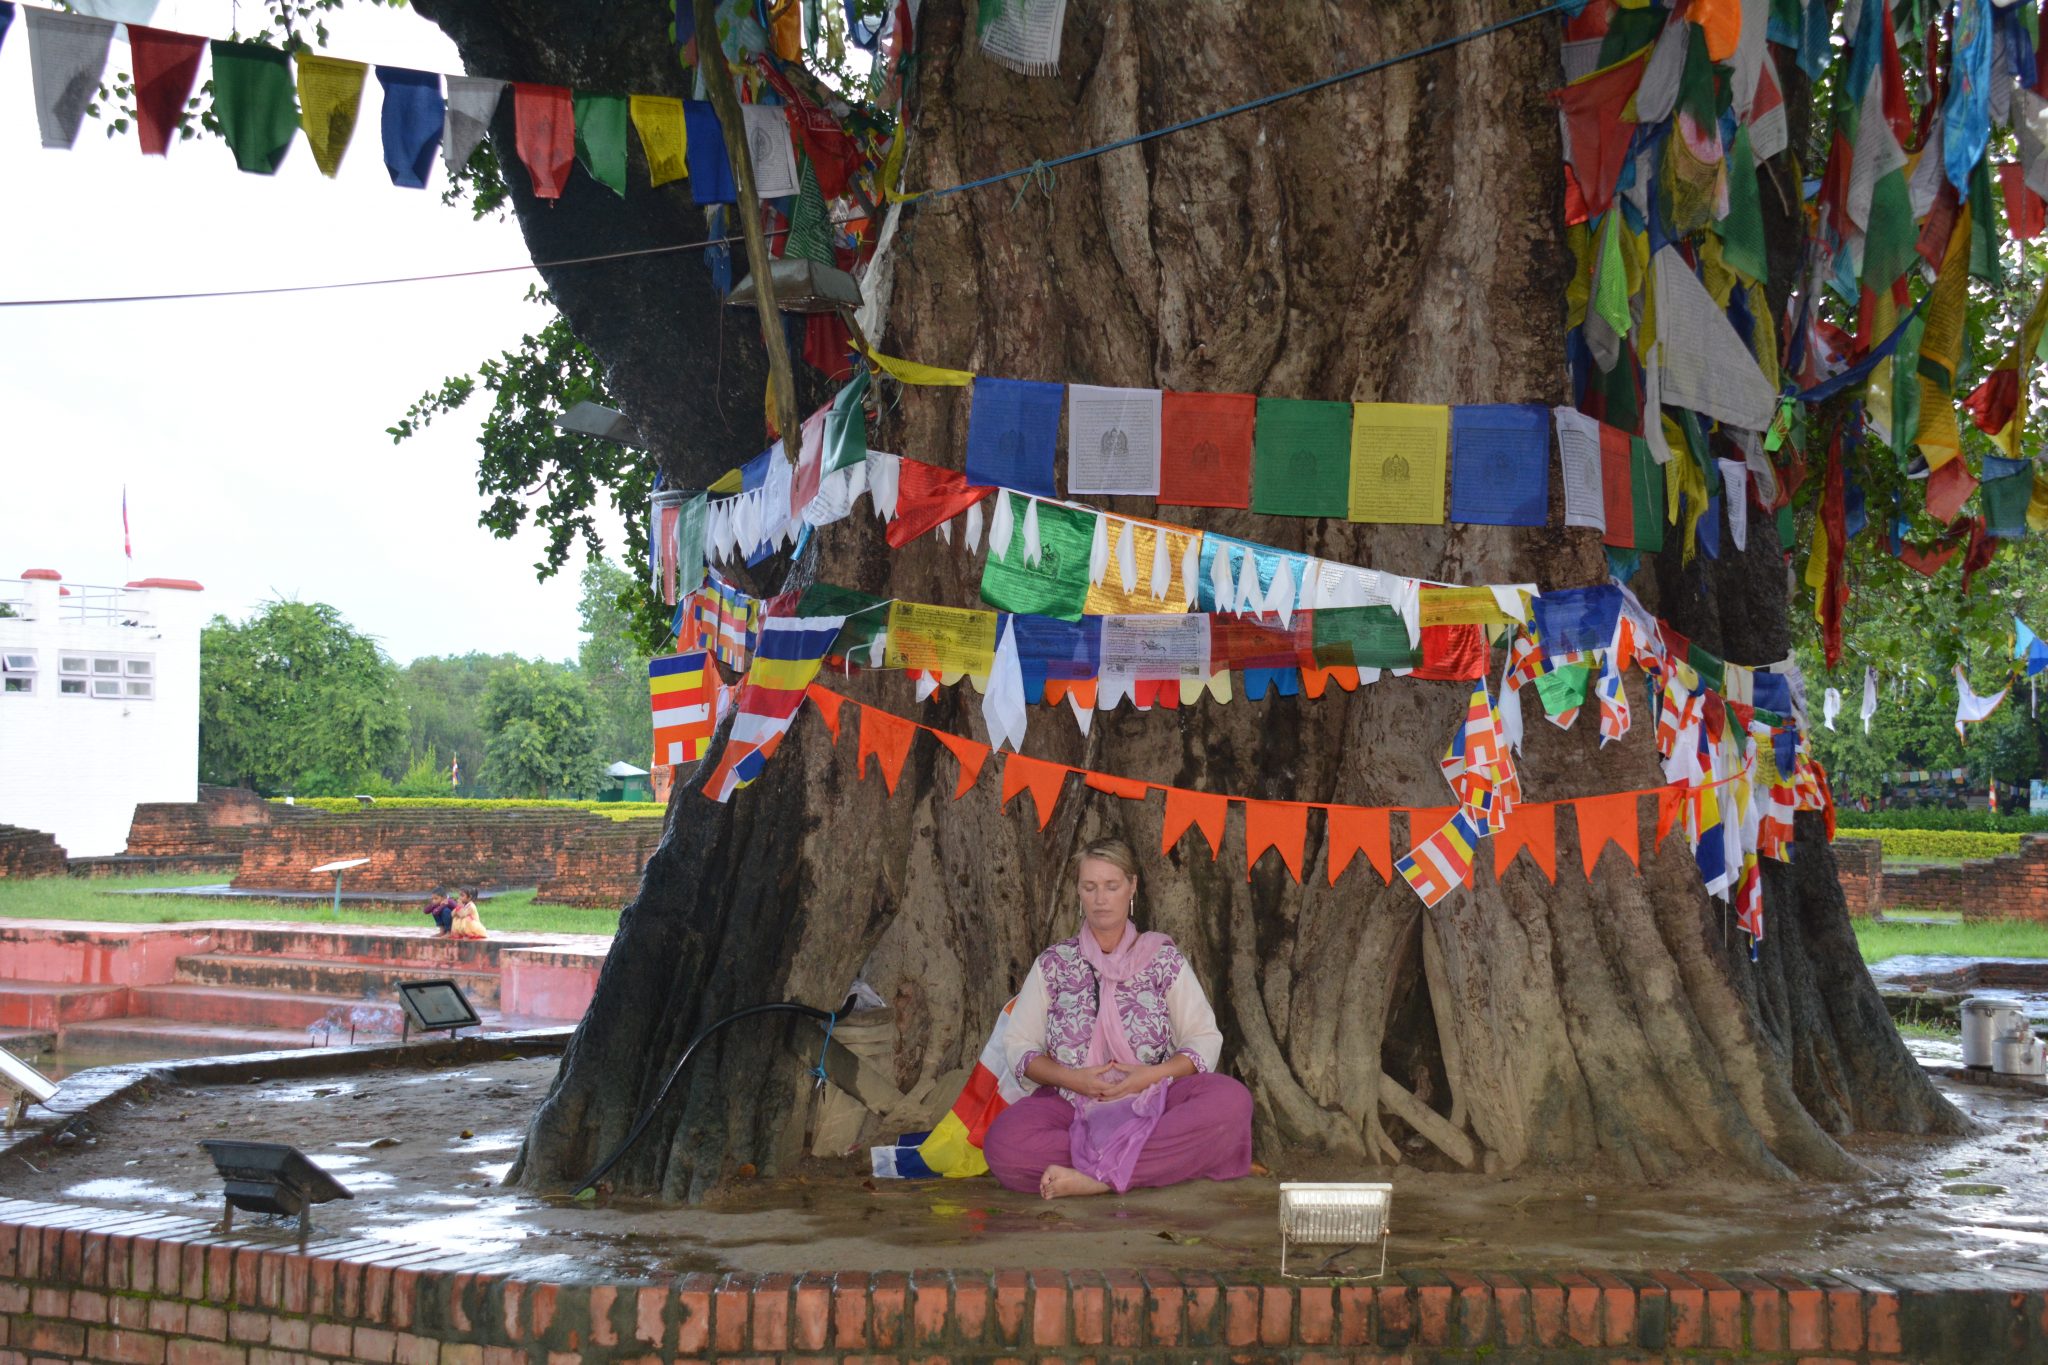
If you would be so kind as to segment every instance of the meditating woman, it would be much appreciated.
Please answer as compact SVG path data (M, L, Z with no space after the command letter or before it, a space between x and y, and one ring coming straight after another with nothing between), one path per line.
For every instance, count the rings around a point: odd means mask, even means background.
M983 1151L993 1174L1008 1189L1039 1192L1046 1199L1168 1185L1197 1178L1236 1179L1250 1171L1252 1100L1242 1083L1215 1072L1223 1042L1202 987L1168 934L1138 931L1129 918L1138 883L1136 859L1124 841L1106 838L1087 845L1076 860L1082 931L1041 953L1022 986L1005 1032L1006 1063L1029 1094L999 1115L986 1134Z

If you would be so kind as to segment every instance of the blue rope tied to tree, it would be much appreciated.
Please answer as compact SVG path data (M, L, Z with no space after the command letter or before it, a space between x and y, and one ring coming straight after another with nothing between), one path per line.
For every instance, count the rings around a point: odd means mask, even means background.
M824 1038L816 1065L810 1070L815 1079L814 1089L823 1088L828 1080L825 1064L825 1060L830 1046L837 1016L836 1011L828 1014Z

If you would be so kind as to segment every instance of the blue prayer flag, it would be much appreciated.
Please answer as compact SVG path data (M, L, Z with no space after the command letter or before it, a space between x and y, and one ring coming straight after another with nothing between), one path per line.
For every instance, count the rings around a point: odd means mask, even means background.
M1788 675L1765 670L1756 670L1753 675L1750 701L1755 707L1789 717L1793 712L1792 694Z
M709 101L684 101L686 137L686 159L693 202L698 205L737 203L736 187L721 125Z
M381 124L384 163L394 185L409 188L424 188L441 140L446 112L438 73L379 65L375 70L383 93Z
M1719 493L1709 494L1705 513L1697 524L1696 538L1699 549L1712 561L1720 558L1723 499Z
M1450 517L1452 521L1511 526L1541 526L1546 524L1552 419L1549 410L1537 405L1462 405L1451 408L1452 487Z
M1063 384L976 376L973 382L965 471L969 484L1002 487L1055 498L1054 466L1065 390Z
M1545 656L1607 648L1612 642L1622 605L1621 589L1611 584L1561 590L1539 594L1534 600L1535 625Z
M1018 653L1027 705L1042 703L1047 680L1084 681L1094 679L1099 671L1100 616L1085 616L1077 623L1038 614L1019 613L1008 617Z
M2016 632L2014 658L2015 664L2023 664L2025 676L2032 677L2048 669L2048 644L2040 639L2016 616L2014 622Z
M1990 0L1958 0L1951 40L1952 55L1948 97L1943 109L1943 154L1946 177L1965 199L1969 197L1971 175L1984 155L1989 140L1993 42Z
M1772 734L1773 756L1778 774L1781 779L1790 780L1796 768L1798 738L1796 732L1788 726L1777 730Z
M12 0L0 0L0 39L4 39L4 36L14 17L15 6Z

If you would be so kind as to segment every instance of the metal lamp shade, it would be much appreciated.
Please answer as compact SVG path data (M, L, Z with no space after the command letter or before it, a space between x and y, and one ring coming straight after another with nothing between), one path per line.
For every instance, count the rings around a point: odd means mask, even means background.
M806 313L830 313L842 308L859 308L862 298L857 282L845 271L802 258L780 258L771 263L770 272L776 304L779 311ZM736 307L754 307L757 301L754 276L750 273L727 295L726 304Z
M1289 1244L1366 1246L1376 1241L1380 1243L1380 1275L1384 1275L1392 1186L1386 1183L1283 1182L1279 1187L1278 1217L1281 1240L1281 1273L1286 1275Z

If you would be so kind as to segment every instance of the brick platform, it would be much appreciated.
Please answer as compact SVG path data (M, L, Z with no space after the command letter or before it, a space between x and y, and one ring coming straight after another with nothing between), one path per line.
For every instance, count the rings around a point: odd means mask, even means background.
M239 856L251 828L316 814L272 803L245 789L200 785L198 801L177 803L138 803L133 814L125 851L129 857Z
M66 852L49 833L8 825L0 825L0 878L28 878L65 875L67 866Z
M665 823L663 819L604 820L603 827L577 831L565 843L553 875L539 886L535 904L556 904L619 909L638 897L645 867L661 839Z
M2048 834L2023 837L2017 853L1955 865L1905 869L1884 867L1879 841L1845 836L1835 840L1834 848L1850 913L1860 915L1898 909L1954 911L1970 918L2006 918L2048 921Z
M315 892L332 890L332 874L312 874L313 867L344 859L369 858L367 865L349 870L345 887L356 892L422 892L441 884L491 890L533 886L556 875L558 859L571 835L609 822L586 811L555 809L478 810L474 809L370 810L325 814L249 828L240 869L232 884L237 888Z
M1553 1359L1579 1362L1654 1359L1977 1362L2048 1359L2048 1278L2003 1271L1899 1279L1705 1273L1393 1274L1384 1282L1338 1284L1192 1272L905 1272L726 1276L698 1273L657 1281L566 1283L520 1275L519 1264L365 1240L317 1240L302 1254L267 1228L221 1237L192 1217L0 1200L0 1359L15 1365L54 1359L148 1365L247 1365L345 1361L493 1365L797 1358L816 1360L1352 1360Z

